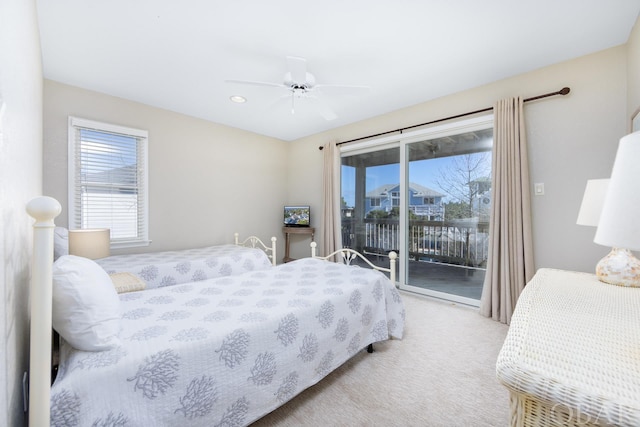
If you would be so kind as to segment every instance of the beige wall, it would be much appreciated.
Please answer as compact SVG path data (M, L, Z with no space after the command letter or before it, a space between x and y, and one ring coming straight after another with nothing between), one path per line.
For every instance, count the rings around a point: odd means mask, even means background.
M0 426L26 426L22 397L22 376L28 366L29 324L28 317L30 262L32 239L32 219L26 214L25 205L31 198L41 195L42 187L42 72L41 59L35 2L31 0L8 0L0 2L0 112L0 142L0 334Z
M126 252L146 250L155 251L233 242L233 235L237 230L243 238L255 233L267 243L274 233L279 240L280 254L284 248L280 234L281 212L286 193L287 146L285 142L118 98L46 80L44 87L44 194L57 198L63 204L63 212L56 224L64 226L68 225L67 168L67 128L70 115L149 131L149 148L150 236L152 243L150 247L131 249Z
M630 119L632 115L640 110L640 17L639 17L630 35L627 45L627 64L628 68L627 75L628 90L627 105L627 115Z
M317 213L321 208L321 188L322 156L317 147L331 140L347 140L425 122L490 106L499 99L519 95L527 98L569 86L572 92L563 98L559 96L525 104L525 111L530 158L531 182L545 184L546 195L534 197L532 201L536 267L551 267L592 272L599 259L607 253L608 249L592 243L595 228L579 226L575 223L587 179L608 177L610 173L618 141L627 131L626 92L627 69L626 46L615 48L548 67L529 73L476 88L358 123L291 142L289 168L290 174L299 177L289 184L288 199L309 202ZM306 250L303 245L297 245L295 256ZM321 229L316 234L321 239ZM319 219L314 225L320 226Z

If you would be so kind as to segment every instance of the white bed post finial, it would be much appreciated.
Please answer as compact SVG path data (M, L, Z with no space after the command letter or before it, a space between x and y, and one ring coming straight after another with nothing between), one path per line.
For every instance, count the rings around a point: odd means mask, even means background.
M396 252L392 251L388 254L390 261L390 279L393 284L396 285L396 269L395 264L396 266L396 260L398 256Z
M235 243L235 245L239 245L239 233L235 232L237 233L234 233Z
M311 257L314 258L316 257L316 249L317 243L314 241L313 240L310 244L311 250Z
M43 196L32 199L26 206L27 213L37 221L33 224L34 234L30 296L31 304L30 339L29 410L29 425L33 427L49 426L50 422L51 351L52 311L52 289L53 233L55 226L53 219L61 213L61 205L55 198Z
M276 243L277 239L274 235L272 238L271 236L272 247L271 245L272 251L272 265L275 266L276 266L277 262L276 251L277 246Z

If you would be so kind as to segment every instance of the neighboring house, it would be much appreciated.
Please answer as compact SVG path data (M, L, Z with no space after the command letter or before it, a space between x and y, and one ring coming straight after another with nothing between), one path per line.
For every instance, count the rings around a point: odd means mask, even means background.
M491 178L487 177L488 178L480 178L471 182L473 192L474 196L472 206L472 210L478 217L480 222L488 222L490 215L491 203L492 199L491 194Z
M445 210L443 202L445 195L427 187L414 183L409 183L409 211L425 219L437 221L443 220ZM386 212L391 212L394 207L399 207L400 197L400 191L399 184L386 184L375 189L367 193L365 199L365 217L370 211L380 210Z
M343 206L341 209L341 218L349 218L353 217L354 213L354 209L353 207Z
M112 239L137 237L138 231L138 222L139 211L138 195L138 181L136 164L108 169L98 172L82 174L80 180L81 184L81 220L81 228L110 228ZM102 214L106 208L107 215Z
M86 172L81 175L82 182L89 186L94 186L96 192L109 193L117 192L115 193L130 194L137 185L137 171L135 163L118 167L111 167L107 169L96 172Z

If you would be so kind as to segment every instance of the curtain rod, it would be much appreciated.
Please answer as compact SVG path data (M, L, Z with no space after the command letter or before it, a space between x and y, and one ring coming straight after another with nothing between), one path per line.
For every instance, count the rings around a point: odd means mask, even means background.
M385 135L397 132L401 133L406 130L454 119L489 111L493 110L492 106L487 108L481 109L448 117L435 120L419 124L397 129L380 133L345 141L337 143L337 146L366 139ZM570 87L563 87L561 90L525 99L523 102L527 102L557 95L567 95L570 91ZM319 150L323 150L323 146L319 146Z

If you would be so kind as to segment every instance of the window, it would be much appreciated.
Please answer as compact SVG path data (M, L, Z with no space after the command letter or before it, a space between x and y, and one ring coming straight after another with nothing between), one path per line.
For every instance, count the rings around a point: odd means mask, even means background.
M106 228L111 229L111 247L116 248L148 245L148 188L147 153L148 135L147 131L107 124L73 117L69 117L69 229Z
M397 207L400 205L400 193L398 192L391 192L392 202L392 206Z
M381 199L379 198L371 198L371 206L374 207L380 207L381 205Z

